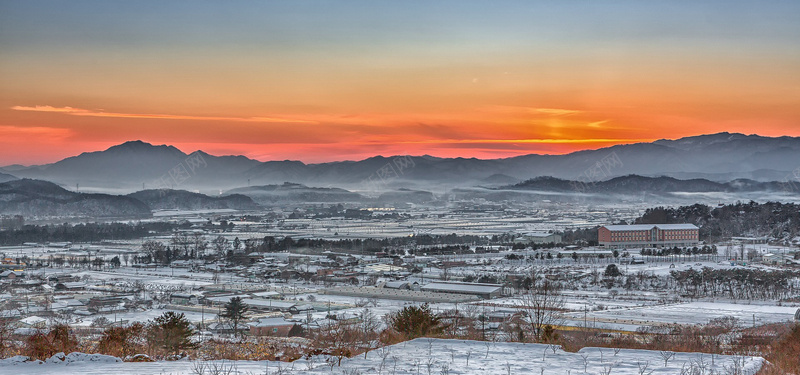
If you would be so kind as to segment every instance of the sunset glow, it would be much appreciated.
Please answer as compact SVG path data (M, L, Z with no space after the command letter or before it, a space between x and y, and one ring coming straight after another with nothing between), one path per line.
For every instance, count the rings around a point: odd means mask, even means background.
M187 153L199 149L214 154L240 154L260 160L300 160L306 162L361 159L377 155L405 154L450 157L500 158L533 153L557 153L724 131L800 137L800 2L599 2L329 1L241 3L213 2L102 2L0 1L0 165L49 163L86 151L100 150L130 140L174 145Z

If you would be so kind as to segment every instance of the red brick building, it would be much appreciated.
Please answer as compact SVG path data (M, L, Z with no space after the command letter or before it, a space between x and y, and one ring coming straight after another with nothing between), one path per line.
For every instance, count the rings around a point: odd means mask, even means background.
M610 225L600 227L598 231L598 241L600 245L611 248L642 247L679 247L694 246L699 243L699 228L692 224L643 224L641 225Z

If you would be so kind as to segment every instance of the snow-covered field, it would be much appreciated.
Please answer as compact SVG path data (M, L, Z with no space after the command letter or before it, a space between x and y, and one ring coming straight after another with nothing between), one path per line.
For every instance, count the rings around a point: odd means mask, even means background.
M98 375L126 374L157 375L168 374L181 375L198 374L199 367L223 369L222 374L458 374L540 374L563 375L602 374L720 374L753 375L763 364L763 358L714 355L695 353L679 353L603 348L585 348L575 353L565 352L558 347L541 344L500 343L422 338L398 344L370 352L366 359L362 356L342 360L341 366L330 366L323 356L309 361L301 360L291 363L284 363L264 361L242 361L205 363L188 361L141 363L122 363L110 361L94 361L31 363L22 363L6 360L0 362L0 374L29 375L73 374ZM691 368L696 372L682 372ZM205 374L214 373L207 370Z
M747 327L779 322L791 321L797 308L796 306L781 306L762 304L750 304L719 302L689 302L664 305L647 306L587 312L586 316L589 321L596 320L599 328L601 322L608 323L632 323L637 325L674 324L704 324L713 319L725 317L733 317L738 319L741 326ZM584 319L584 313L567 314L576 320Z

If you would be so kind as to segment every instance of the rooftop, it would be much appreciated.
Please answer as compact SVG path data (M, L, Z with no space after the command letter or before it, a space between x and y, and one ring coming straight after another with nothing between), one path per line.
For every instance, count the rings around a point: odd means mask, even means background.
M693 224L687 224L648 224L626 225L608 225L602 226L610 231L632 231L636 230L640 231L645 230L649 230L655 228L663 230L679 230L700 229Z

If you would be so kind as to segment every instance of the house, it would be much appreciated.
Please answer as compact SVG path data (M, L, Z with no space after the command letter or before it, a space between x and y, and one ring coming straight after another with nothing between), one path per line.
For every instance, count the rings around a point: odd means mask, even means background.
M462 294L473 295L486 299L498 297L502 295L503 291L503 286L499 284L471 283L449 282L433 282L421 287L422 291L442 293Z
M74 276L70 274L63 273L61 274L54 274L49 276L48 279L49 282L57 283L76 282L80 281L80 277Z
M287 312L291 309L296 307L295 303L286 302L269 299L261 299L247 298L242 300L242 302L249 306L251 310L256 311L276 311Z
M208 324L207 327L208 331L217 334L226 334L243 333L248 331L248 325L240 323L236 330L234 331L232 323L228 321L222 321L220 322L213 322Z
M22 328L45 328L47 324L47 319L37 316L32 316L25 318L18 321Z
M125 310L125 303L129 300L122 296L96 296L90 298L86 304L87 308L90 312L96 313L100 312L123 311Z
M411 288L410 283L407 281L389 281L384 284L383 287L389 289L401 289L410 290Z
M81 282L62 282L64 283L60 283L56 284L55 289L58 291L76 291L85 290L87 286L85 283Z
M176 293L170 294L170 303L174 304L185 305L195 305L199 303L200 296L196 294Z
M248 324L251 335L256 336L288 337L300 336L302 333L302 327L296 322L286 320L282 317L276 317L274 318L262 318L254 322Z
M9 270L5 270L7 271L0 272L0 279L11 280L13 280L20 276L16 272Z
M556 244L561 243L562 239L561 235L553 232L554 231L538 231L534 232L527 233L518 238L514 240L515 243L530 244L546 244L551 243Z

